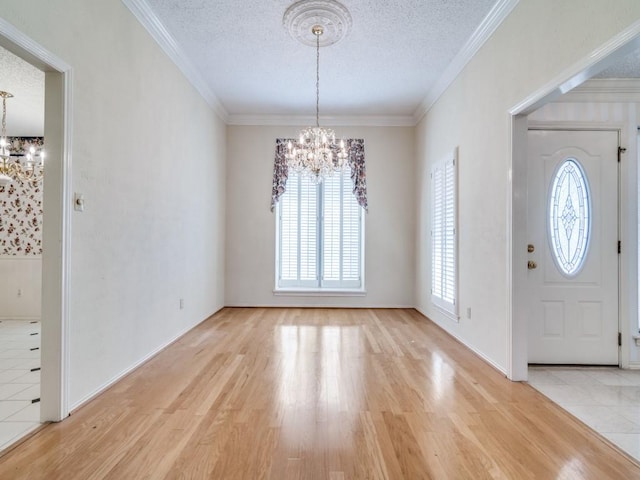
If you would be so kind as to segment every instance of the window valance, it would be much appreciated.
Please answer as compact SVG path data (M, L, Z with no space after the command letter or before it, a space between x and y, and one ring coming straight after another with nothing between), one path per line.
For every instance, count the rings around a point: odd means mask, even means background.
M366 179L365 157L364 146L364 139L345 139L345 145L349 151L348 159L348 163L351 169L351 177L353 184L353 192L360 206L366 211L368 210ZM288 176L288 169L285 157L289 142L295 142L295 139L290 139L278 138L276 142L272 187L271 210L272 212L279 199L286 189L286 184ZM333 152L335 159L337 155L339 147L335 146Z

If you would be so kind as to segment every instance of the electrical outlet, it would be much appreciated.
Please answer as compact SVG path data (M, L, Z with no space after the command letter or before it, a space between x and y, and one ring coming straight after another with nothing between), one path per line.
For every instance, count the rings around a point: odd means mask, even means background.
M471 309L472 308L468 307L466 313L467 318L470 319L471 319Z
M22 296L22 289L19 288L17 291L17 296L20 297Z
M184 309L184 299L181 298L179 301L179 307L180 309Z

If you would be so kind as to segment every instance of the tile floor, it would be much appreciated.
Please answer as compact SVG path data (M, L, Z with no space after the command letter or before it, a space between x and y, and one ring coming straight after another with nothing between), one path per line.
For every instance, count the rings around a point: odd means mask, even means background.
M529 384L633 457L640 460L640 370L623 370L613 367L537 367L529 367Z
M32 401L40 398L40 371L32 369L40 369L40 322L12 320L1 320L0 325L0 451L26 434L39 426L40 404Z

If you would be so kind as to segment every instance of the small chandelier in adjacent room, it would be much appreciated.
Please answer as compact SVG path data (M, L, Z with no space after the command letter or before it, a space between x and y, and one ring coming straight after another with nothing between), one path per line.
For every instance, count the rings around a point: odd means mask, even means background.
M13 181L33 181L37 182L42 180L44 171L44 150L38 150L32 145L28 147L28 151L24 152L23 151L12 153L13 146L6 137L6 100L14 96L10 93L0 90L0 98L2 98L2 120L0 136L0 187L7 185Z
M330 36L323 45L329 45L338 41L345 36L351 25L351 18L347 9L341 4L333 0L316 1L302 0L292 5L285 13L284 23L293 37L308 45L312 44L308 34L309 30L315 39L316 55L316 127L308 127L300 132L298 142L289 142L285 157L288 168L296 172L309 176L319 182L324 178L343 170L347 163L348 149L343 139L337 145L335 132L331 129L321 127L319 120L319 85L320 81L319 70L321 37L325 32L324 22L328 25Z

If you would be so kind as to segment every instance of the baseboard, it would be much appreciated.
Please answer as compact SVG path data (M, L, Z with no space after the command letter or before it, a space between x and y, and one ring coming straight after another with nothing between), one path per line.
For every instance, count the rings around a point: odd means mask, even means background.
M375 305L348 305L326 304L266 304L244 303L230 303L225 305L225 308L316 308L339 309L414 309L414 305L391 305L387 304Z
M640 362L630 362L628 366L628 369L631 370L640 370Z
M499 372L508 377L506 370L494 361L488 357L483 353L475 348L467 344L464 340L454 333L450 331L441 324L430 318L427 314L417 307L413 307L414 309L427 319L435 324L449 335L455 339L460 343L482 359L486 363Z
M69 415L72 415L76 411L97 397L109 388L147 362L188 333L190 331L219 312L224 308L224 306L219 308L210 315L192 326L187 328L180 332L171 339L160 346L153 350L131 366L119 373L71 406L69 410Z

